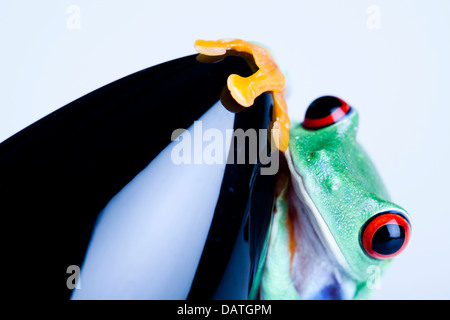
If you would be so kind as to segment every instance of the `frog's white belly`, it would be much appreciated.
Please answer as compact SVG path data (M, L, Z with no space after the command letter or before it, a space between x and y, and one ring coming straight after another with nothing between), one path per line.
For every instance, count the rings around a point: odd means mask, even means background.
M100 214L81 270L80 283L81 289L75 289L71 299L185 299L189 292L203 249L213 216L221 185L230 143L226 138L224 143L223 161L219 164L200 165L196 164L175 164L172 158L172 149L178 142L174 141L164 150L111 200ZM225 130L233 128L234 116L218 103L201 117L203 134L208 128L218 129L226 137ZM188 130L193 140L194 129L192 125ZM204 147L211 142L203 142Z

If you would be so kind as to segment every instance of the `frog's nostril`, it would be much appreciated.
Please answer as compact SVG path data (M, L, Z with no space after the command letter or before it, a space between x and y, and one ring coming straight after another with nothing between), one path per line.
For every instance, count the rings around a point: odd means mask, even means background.
M344 101L336 97L332 96L323 96L313 101L308 108L305 115L305 119L302 125L305 129L315 130L323 128L331 125L339 121L347 115L351 111L351 107Z

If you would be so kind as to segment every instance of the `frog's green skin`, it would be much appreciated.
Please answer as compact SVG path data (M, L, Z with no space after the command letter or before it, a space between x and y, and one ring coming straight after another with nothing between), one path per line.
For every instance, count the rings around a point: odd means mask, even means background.
M356 140L358 121L358 113L354 109L344 119L330 126L314 131L305 129L299 124L291 127L289 148L285 155L289 166L291 187L286 180L284 190L276 199L276 211L272 216L271 225L263 249L255 278L250 293L250 298L274 299L351 298L369 298L371 284L378 280L373 278L382 274L392 259L380 260L369 257L364 251L360 243L361 228L369 218L380 212L391 210L398 211L408 217L404 209L389 201L389 197L372 162ZM289 244L289 232L286 221L288 217L288 190L300 199L298 207L305 207L296 212L298 223L306 228L314 229L318 236L314 236L314 232L303 232L304 236L296 241L296 246L305 246L295 253L291 267ZM330 283L326 278L335 279L334 287L324 288ZM337 290L341 293L320 294L326 291ZM302 250L307 253L301 258ZM305 249L314 246L311 250Z

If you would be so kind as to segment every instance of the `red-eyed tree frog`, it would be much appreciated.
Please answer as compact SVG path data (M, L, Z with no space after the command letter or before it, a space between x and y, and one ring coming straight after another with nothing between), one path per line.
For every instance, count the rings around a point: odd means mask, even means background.
M261 245L249 295L250 299L339 299L368 298L372 289L395 256L403 250L409 241L411 231L410 218L405 210L391 201L373 163L356 139L358 124L358 112L341 99L328 95L317 99L307 109L303 123L291 125L287 113L287 105L284 98L285 80L268 50L258 45L240 40L225 39L216 41L196 41L196 50L207 55L221 55L228 51L246 52L252 55L259 70L252 76L245 78L235 75L228 77L228 87L234 99L244 107L250 106L255 97L264 92L272 92L274 101L272 135L276 146L286 161L277 175L273 208L267 232Z

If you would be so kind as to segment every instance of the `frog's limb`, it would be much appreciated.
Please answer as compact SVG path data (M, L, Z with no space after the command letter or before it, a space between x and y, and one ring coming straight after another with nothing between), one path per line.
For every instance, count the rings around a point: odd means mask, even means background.
M296 247L296 241L294 233L293 221L289 209L288 195L290 184L290 176L285 172L281 172L277 177L275 189L275 201L270 230L267 236L268 238L267 250L265 258L265 262L261 273L260 298L270 300L276 299L277 300L281 299L298 300L300 297L295 287L292 277L292 272L293 258Z
M290 121L287 112L287 106L284 95L285 87L285 78L270 53L267 49L252 43L237 39L223 39L215 41L196 40L195 47L198 52L205 55L213 56L217 56L226 54L228 50L238 52L242 52L251 54L259 70L248 77L244 77L234 74L230 75L227 82L228 88L233 98L242 106L247 107L253 105L255 99L263 93L268 91L272 92L274 104L273 109L273 125L271 129L273 139L278 149L283 152L287 149L289 138Z
M273 99L274 103L273 108L273 115L274 123L272 129L272 134L276 143L278 142L277 146L280 151L285 152L288 146L289 140L290 119L289 119L287 111L287 106L284 95L284 91L279 92L273 92Z

